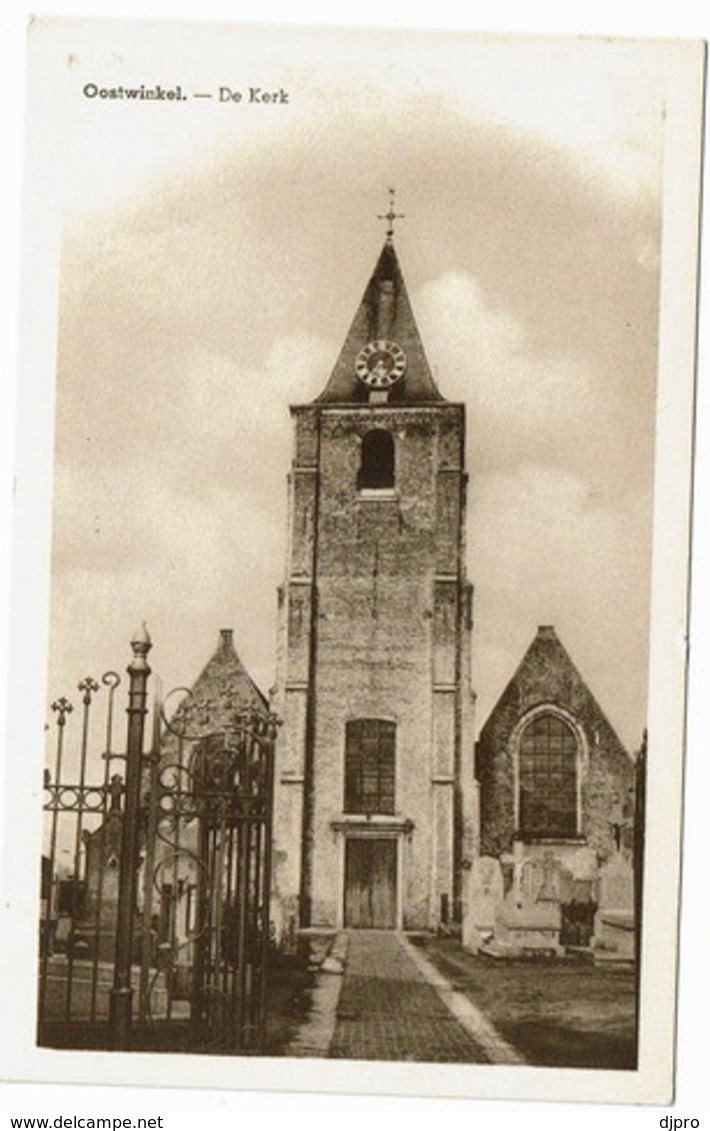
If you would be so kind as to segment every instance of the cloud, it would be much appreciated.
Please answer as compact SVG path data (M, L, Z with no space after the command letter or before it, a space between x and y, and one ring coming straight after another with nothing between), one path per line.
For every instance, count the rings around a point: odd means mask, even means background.
M98 480L90 479L80 470L63 471L57 482L56 513L61 516L56 536L52 594L51 688L54 695L87 661L99 669L121 665L132 630L145 619L160 650L160 671L168 686L195 679L195 663L205 662L215 645L219 627L234 627L239 648L257 681L267 689L273 678L276 588L282 577L285 542L285 483L273 512L252 485L210 486L191 494L179 491L169 479L157 477L146 487L146 466L128 473L122 468L105 468Z
M416 297L419 323L443 393L448 399L468 401L469 465L478 473L515 467L522 463L545 463L567 469L585 478L590 492L608 498L635 489L647 474L651 440L647 416L638 413L635 396L630 396L614 377L617 367L616 357L610 356L605 367L587 349L572 339L566 349L549 349L534 336L527 322L515 317L510 310L491 307L478 280L466 271L447 272L422 288Z
M549 423L551 416L576 415L576 409L590 394L590 374L583 357L558 353L552 356L535 357L535 345L526 327L509 310L493 308L487 303L480 280L466 271L454 271L440 276L419 291L417 306L429 350L445 380L447 395L452 399L476 398L476 410L485 413L484 426L493 423L494 416L513 422L522 409L532 432ZM575 411L566 411L567 404Z
M656 176L660 117L649 102L634 125L641 83L631 80L612 120L574 122L572 107L593 106L589 67L569 104L542 105L528 96L535 68L525 69L517 86L488 40L477 56L488 61L477 75L468 36L456 47L468 60L456 90L439 82L448 56L434 36L418 81L386 99L378 85L318 90L319 112L279 132L253 133L234 123L200 139L199 129L167 173L170 137L148 170L139 160L126 174L120 208L99 209L111 168L93 181L92 127L83 117L76 173L97 194L64 243L58 416L54 651L65 674L90 652L116 667L135 624L146 616L156 641L154 655L168 682L191 681L213 648L219 626L232 626L245 661L263 687L273 679L275 589L283 571L288 467L293 439L288 404L308 402L322 390L377 256L384 235L375 218L386 206L386 186L396 183L403 220L396 243L425 346L444 396L467 403L471 573L479 594L475 683L484 704L508 677L540 621L555 620L585 676L602 668L635 670L646 613L627 578L630 561L642 575L649 555L644 502L651 467L659 220L654 177L637 176L633 193L623 193L611 166L636 147ZM150 152L150 134L129 138L124 127L111 158L118 165L123 147ZM637 721L643 708L632 678L624 710ZM556 90L568 90L575 71L568 65ZM499 86L509 91L510 104L494 106ZM600 648L588 652L583 633Z
M639 736L627 720L643 718L648 651L650 499L647 491L628 496L614 505L598 503L584 481L561 469L535 464L523 464L513 471L479 476L472 492L470 574L476 588L477 672L487 674L478 722L483 722L523 655L539 624L554 624L578 667L627 744L637 743Z

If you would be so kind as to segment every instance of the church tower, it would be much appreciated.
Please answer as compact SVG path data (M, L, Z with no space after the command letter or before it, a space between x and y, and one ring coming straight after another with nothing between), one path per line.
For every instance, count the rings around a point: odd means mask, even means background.
M294 407L295 453L289 481L290 521L287 575L280 593L280 638L275 708L283 720L277 750L275 814L275 891L283 931L294 926L428 929L459 916L462 872L476 847L470 652L472 590L465 573L465 406L444 400L434 382L414 319L394 246L390 208L387 238L327 385L315 402Z

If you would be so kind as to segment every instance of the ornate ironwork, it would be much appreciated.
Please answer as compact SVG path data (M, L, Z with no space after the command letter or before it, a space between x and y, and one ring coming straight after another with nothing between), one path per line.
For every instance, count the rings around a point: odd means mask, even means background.
M75 707L64 695L51 704L56 726L55 747L44 775L44 809L48 816L48 839L42 860L39 1006L40 1040L51 1028L76 1022L95 1024L106 1011L106 986L102 984L103 966L112 955L114 927L103 899L103 869L91 874L90 859L105 853L107 822L123 790L120 775L111 775L113 752L113 700L121 678L114 671L103 674L100 683L89 674L76 685L81 695L78 734L67 725ZM93 706L102 686L108 689L103 773L97 781L94 773L101 766L93 760ZM67 761L73 778L66 781Z
M178 689L183 697L171 717L162 709L163 741L160 758L152 765L148 817L154 836L149 841L152 880L150 900L157 902L161 936L158 940L156 970L165 973L168 1012L188 1009L194 1042L216 1049L256 1052L263 1044L270 863L273 747L278 721L274 716L241 707L226 682L209 699ZM152 1010L151 995L144 979L141 1014L147 1018Z
M165 700L181 699L170 717L163 704L154 704L151 749L144 747L150 638L144 628L132 641L133 659L129 666L127 752L114 749L115 696L122 679L114 671L81 680L80 734L70 753L74 780L65 780L71 703L63 697L52 704L56 727L56 752L45 779L45 808L48 818L49 850L43 865L43 909L40 974L40 1043L59 1044L85 1043L78 1030L89 1025L96 1047L203 1047L222 1052L258 1052L264 1044L273 777L273 748L278 721L273 715L242 707L227 680L206 700L179 688ZM105 693L105 734L97 751L91 712L101 694Z

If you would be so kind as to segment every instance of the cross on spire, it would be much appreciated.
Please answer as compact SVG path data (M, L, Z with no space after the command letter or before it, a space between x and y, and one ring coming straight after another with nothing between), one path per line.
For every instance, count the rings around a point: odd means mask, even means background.
M395 189L389 187L389 209L387 213L378 215L378 219L387 221L388 225L386 233L387 242L392 244L394 233L394 221L399 218L405 218L404 214L395 213Z

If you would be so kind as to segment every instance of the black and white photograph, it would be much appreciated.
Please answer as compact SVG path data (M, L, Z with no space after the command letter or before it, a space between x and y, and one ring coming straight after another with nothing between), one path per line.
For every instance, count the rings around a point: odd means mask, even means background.
M18 436L17 506L35 507L38 553L26 569L39 624L21 711L22 765L5 769L19 783L27 831L12 875L3 944L23 1034L6 1049L15 1079L328 1090L322 1073L352 1092L666 1103L672 1096L684 729L692 431L704 45L693 41L37 17L28 30L25 292Z

